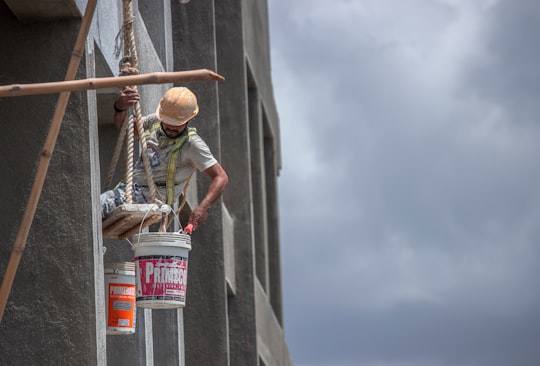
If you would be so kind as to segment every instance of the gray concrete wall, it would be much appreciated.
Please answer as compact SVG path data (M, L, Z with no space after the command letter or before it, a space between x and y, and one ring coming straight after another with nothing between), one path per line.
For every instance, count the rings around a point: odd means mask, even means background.
M91 174L90 132L92 127L89 121L86 93L72 93L49 168L37 210L0 327L0 364L21 365L53 364L58 365L98 365L100 345L96 329L99 317L96 302L94 269L95 261ZM4 242L0 247L0 272L3 277L34 179L39 158L57 101L57 95L37 96L0 99L0 118L5 129L0 136L1 154L0 169L4 183L0 195L3 206L0 233ZM67 20L48 23L22 25L4 3L0 1L0 84L63 80L79 28L80 20ZM83 60L79 76L84 75L85 62Z
M275 138L276 146L277 165L281 167L279 118L273 95L273 89L271 69L270 48L270 39L268 15L268 4L267 0L242 0L243 8L244 35L245 39L244 44L246 56L254 77L262 99L264 110L268 117L272 134Z
M192 238L193 249L190 254L190 262L187 306L185 310L186 358L186 365L229 365L228 342L227 303L224 254L221 199L211 207L208 220L200 231L195 232ZM174 62L174 70L185 70L205 68L216 70L216 54L214 0L199 0L184 4L172 2L172 11ZM218 106L218 83L193 83L187 85L197 96L200 108L199 115L189 124L195 127L208 144L219 161L221 157L220 122ZM209 186L209 178L200 175L197 181L198 198L202 199Z
M234 221L234 250L236 281L236 292L228 297L229 331L230 343L230 365L258 365L257 330L253 325L255 321L254 274L253 215L252 198L250 178L251 172L249 146L249 128L247 114L247 94L246 61L244 45L242 0L223 0L216 3L216 28L218 71L226 78L225 82L219 84L219 102L221 125L221 137L224 142L222 152L222 163L229 175L229 185L224 195L224 201Z

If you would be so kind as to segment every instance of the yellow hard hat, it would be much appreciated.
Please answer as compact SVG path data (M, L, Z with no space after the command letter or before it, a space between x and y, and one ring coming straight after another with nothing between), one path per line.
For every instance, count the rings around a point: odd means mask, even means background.
M167 124L175 126L181 126L197 115L199 110L196 97L188 88L182 87L175 87L168 90L161 99L156 112L158 119Z

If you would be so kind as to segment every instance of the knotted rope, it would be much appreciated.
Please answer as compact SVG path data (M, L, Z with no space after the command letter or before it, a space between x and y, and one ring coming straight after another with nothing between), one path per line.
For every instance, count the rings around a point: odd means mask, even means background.
M121 153L121 147L127 137L126 150L126 203L132 203L133 177L134 128L133 125L135 121L140 141L142 153L141 154L142 158L150 194L150 200L154 201L159 197L159 193L155 184L147 152L147 143L142 120L142 115L139 101L132 106L134 116L127 113L121 130L118 138L113 158L107 179L107 185L110 185ZM123 0L123 15L124 23L121 31L123 35L123 48L124 56L121 61L120 66L120 76L133 75L139 75L138 65L138 61L133 24L134 20L132 2L131 0ZM131 88L137 91L137 86L131 86Z

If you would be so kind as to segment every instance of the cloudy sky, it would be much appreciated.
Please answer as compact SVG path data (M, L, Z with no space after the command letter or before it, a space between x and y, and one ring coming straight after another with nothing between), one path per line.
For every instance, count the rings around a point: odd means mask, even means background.
M538 366L540 360L540 0L269 0L274 91L281 121L283 166L279 180L286 337L295 366Z

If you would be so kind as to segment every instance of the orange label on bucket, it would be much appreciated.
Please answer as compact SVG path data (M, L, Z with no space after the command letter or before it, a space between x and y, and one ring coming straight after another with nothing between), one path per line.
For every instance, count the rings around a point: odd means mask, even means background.
M165 300L163 299L177 300L181 301L185 300L187 283L187 258L177 257L167 258L161 257L157 258L141 257L136 258L138 276L137 277L137 299L151 298Z
M109 283L108 290L108 318L107 323L109 327L131 328L134 327L135 303L135 285L131 284Z

